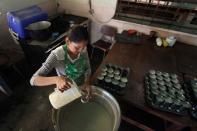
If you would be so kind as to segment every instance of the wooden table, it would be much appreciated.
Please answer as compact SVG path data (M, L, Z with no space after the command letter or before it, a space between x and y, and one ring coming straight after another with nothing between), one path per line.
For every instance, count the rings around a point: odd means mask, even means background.
M131 69L130 73L129 80L125 95L120 97L115 95L119 102L125 102L132 105L134 107L145 112L160 118L166 122L170 122L171 124L169 126L167 125L165 130L178 130L182 129L186 127L190 127L194 130L197 129L197 121L188 116L180 116L165 112L157 110L151 108L145 103L144 92L144 78L145 74L151 69L159 70L178 74L181 81L183 80L183 71L181 71L178 65L180 61L177 61L178 57L177 50L179 49L184 50L186 45L182 46L182 43L177 43L175 47L171 48L166 48L158 47L154 46L156 41L145 38L144 37L140 44L126 44L116 43L103 61L101 65L93 75L93 80L95 80L97 75L100 73L101 67L103 64L110 63L116 64L124 67L128 67ZM194 48L197 50L197 47L189 47ZM197 51L196 55L197 57ZM186 55L188 54L183 54Z

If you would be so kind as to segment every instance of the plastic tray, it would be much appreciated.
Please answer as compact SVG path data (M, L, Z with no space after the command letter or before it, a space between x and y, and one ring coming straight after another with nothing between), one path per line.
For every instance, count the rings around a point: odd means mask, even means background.
M125 89L127 86L128 82L128 78L130 71L130 69L128 68L123 67L113 64L110 63L106 64L102 66L102 70L100 74L99 75L99 76L103 76L103 79L102 80L97 77L96 81L93 83L96 85L103 88L104 89L108 91L113 94L120 95L124 95L125 91ZM119 75L115 74L115 70L116 72L117 70L121 73ZM115 84L112 82L113 80L116 81L118 81L119 84ZM108 72L110 68L113 69L113 73L109 72L111 73ZM106 81L107 77L108 78L112 80L109 82ZM115 76L119 76L120 77L119 81L118 79L115 79L115 77L118 78ZM126 79L123 83L122 81L121 78ZM106 72L106 74L104 73L103 75L103 72ZM109 77L110 74L113 75ZM107 68L107 70L105 69L103 68Z
M168 95L166 96L165 96L162 102L160 101L159 103L156 99L161 96L163 92L161 90L160 92L161 86L162 85L157 86L159 87L158 90L159 93L157 95L153 93L152 88L150 83L150 79L152 79L149 77L149 73L147 73L145 79L145 99L147 104L153 108L156 109L163 111L169 112L172 113L179 115L188 115L188 106L187 108L185 107L181 104L177 105L174 101L175 99L179 99L176 94L179 91L177 90L179 89L175 89L174 87L169 86L167 87L165 82L164 84L165 88L166 86L166 92L164 93ZM185 91L184 92L185 100L181 100L181 102L186 102L190 104L187 99ZM176 93L172 95L169 90L173 90L171 88L173 88L178 91L176 91L174 92ZM168 103L166 99L171 98L172 98L173 96L173 98L172 102ZM183 91L183 87L181 87L182 89Z
M191 81L186 83L185 82L184 86L186 90L186 93L192 105L191 109L190 110L190 115L197 120L197 99L192 88Z

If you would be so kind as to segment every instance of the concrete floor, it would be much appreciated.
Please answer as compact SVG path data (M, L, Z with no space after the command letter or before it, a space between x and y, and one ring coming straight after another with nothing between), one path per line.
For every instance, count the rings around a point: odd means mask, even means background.
M32 87L28 84L25 84L24 79L18 74L15 71L12 67L8 66L8 68L3 69L3 72L1 69L1 76L3 76L6 78L7 82L13 93L9 97L0 92L0 131L52 131L53 127L51 123L51 106L48 100L48 94L54 90L51 88L43 88L37 89L36 87ZM10 57L12 62L14 62L14 60L18 61L20 63L16 63L17 66L21 71L27 78L26 83L29 83L28 76L30 70L26 67L26 63L23 58L16 53L12 51L12 53L8 53Z
M1 104L0 123L0 131L54 131L51 121L51 106L48 99L48 95L54 90L51 88L42 88L38 89L33 87L28 87L25 85L19 84L21 85L16 86L14 92L14 94L3 103Z

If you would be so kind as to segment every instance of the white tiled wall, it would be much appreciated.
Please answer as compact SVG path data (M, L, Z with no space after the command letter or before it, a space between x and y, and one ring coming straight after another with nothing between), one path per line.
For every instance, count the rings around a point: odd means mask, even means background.
M60 4L59 10L63 11L66 13L71 14L88 17L92 19L93 21L97 21L96 22L92 22L91 29L92 27L91 32L92 37L91 38L91 42L93 42L101 37L100 30L101 25L109 22L114 15L115 13L117 2L117 0L92 0L92 9L94 9L94 16L91 16L89 12L90 8L89 7L89 0L58 0L58 1Z
M60 6L59 8L66 13L71 14L82 16L88 16L88 8L89 8L88 4L88 0L58 0L59 4L60 2Z
M2 13L6 13L8 11L16 10L24 8L28 6L32 6L33 5L38 4L49 1L47 0L13 0L15 1L11 0L0 0L0 10Z
M96 18L102 21L106 21L113 17L114 16L117 2L117 0L92 0L92 8L94 9L95 15ZM60 9L65 11L67 13L82 16L90 17L89 10L89 0L58 0L60 4Z
M92 6L94 10L95 8L95 14L96 18L94 17L93 16L93 21L91 25L91 43L95 42L96 40L100 39L101 35L100 31L100 27L104 24L112 25L117 27L119 33L123 31L121 30L133 29L137 30L140 32L147 34L149 34L149 32L153 30L158 32L162 37L165 37L170 35L174 35L179 41L190 44L195 45L197 45L197 36L186 33L179 32L171 30L164 29L160 28L143 25L134 23L116 20L110 20L111 17L114 16L116 8L117 1L115 0L92 0ZM59 0L59 1L61 4L61 8L63 8L65 12L81 16L86 16L90 17L90 16L88 12L89 11L88 0ZM95 21L95 19L99 20L100 21ZM103 22L105 23L100 23Z
M134 29L145 34L149 34L150 32L150 31L154 30L154 31L158 32L161 37L166 37L170 35L174 35L177 39L178 40L187 44L189 44L197 46L197 35L194 35L187 33L180 32L166 29L154 27L144 25L128 22L117 20L112 19L111 21L106 24L109 25L117 27L118 31L118 33L121 33L123 30ZM101 24L96 23L92 23L92 29L91 34L92 32L92 37L91 41L92 43L99 39L101 35L100 30Z
M15 48L20 50L20 47L13 42L15 41L13 41L11 36L8 30L7 20L6 13L7 12L3 12L0 16L0 48ZM41 3L39 4L38 5L50 15L54 15L52 14L56 13L56 5L55 0L41 0ZM18 0L20 1L15 0L12 4L15 2L15 5L18 1L19 3L22 1ZM33 2L30 2L29 5L31 6ZM6 9L10 8L11 6L11 5L10 3L10 7L6 7L8 8ZM36 2L40 1L38 0L34 1ZM16 7L15 8L15 9L19 7L19 6L18 6ZM21 6L20 6L21 9L23 7ZM26 3L28 6L27 2Z

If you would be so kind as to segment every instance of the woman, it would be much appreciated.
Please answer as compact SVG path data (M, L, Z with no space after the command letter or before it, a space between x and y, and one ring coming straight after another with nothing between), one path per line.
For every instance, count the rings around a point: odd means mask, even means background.
M69 88L70 88L70 84L71 80L75 81L78 86L83 86L84 90L85 88L88 93L90 93L89 78L91 73L90 64L86 47L87 45L88 37L88 33L86 28L82 26L76 26L71 30L65 40L66 43L52 51L51 53L41 67L32 77L30 81L31 85L35 86L39 86L56 85L56 86L59 90L63 91ZM55 68L58 76L50 76L52 77L46 76L53 68Z

